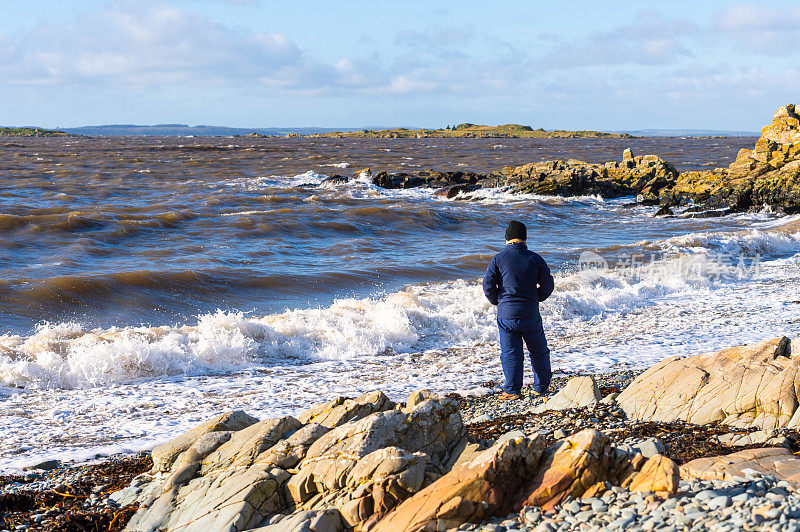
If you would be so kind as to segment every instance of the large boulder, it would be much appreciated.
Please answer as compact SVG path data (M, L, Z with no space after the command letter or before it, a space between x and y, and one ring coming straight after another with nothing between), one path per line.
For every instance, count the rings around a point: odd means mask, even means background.
M267 517L279 511L286 503L282 487L290 476L288 472L267 462L264 466L253 466L259 455L296 431L302 425L295 419L290 416L258 422L238 431L206 433L179 456L165 478L154 467L152 483L140 494L139 509L127 525L127 530L146 532L158 530L244 530L260 524ZM198 433L196 428L187 434Z
M366 521L364 529L380 532L393 531L434 531L458 528L466 522L478 523L492 516L503 516L527 506L538 506L549 509L570 497L598 496L612 486L633 486L636 490L675 493L678 487L678 467L663 455L646 460L639 454L629 454L612 446L608 437L594 429L586 429L545 449L542 437L529 438L523 434L500 439L490 448L455 466L451 471L400 504L375 524L373 519Z
M311 445L304 460L297 467L297 472L286 485L289 500L299 509L338 509L349 526L356 526L372 516L377 519L405 499L423 487L423 483L446 464L465 436L465 429L458 411L458 402L449 398L436 398L424 399L425 394L415 394L407 409L377 412L357 421L342 425L330 431Z
M629 418L650 421L685 421L697 424L722 423L741 428L756 427L760 429L795 428L800 427L800 413L798 397L800 386L798 371L800 367L800 346L783 337L751 345L726 349L719 352L684 358L676 357L665 360L641 374L618 396L617 401Z
M800 482L800 458L796 457L787 448L779 447L777 448L762 448L745 450L727 455L694 459L680 467L680 474L683 479L722 480L728 481L745 479L754 475L771 475L778 479L796 482Z

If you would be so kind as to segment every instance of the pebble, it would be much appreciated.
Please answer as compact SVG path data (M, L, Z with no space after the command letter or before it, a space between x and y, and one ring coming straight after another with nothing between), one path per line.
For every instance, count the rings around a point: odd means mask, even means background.
M728 495L720 495L710 499L707 503L709 510L714 510L730 506L731 502L731 497Z

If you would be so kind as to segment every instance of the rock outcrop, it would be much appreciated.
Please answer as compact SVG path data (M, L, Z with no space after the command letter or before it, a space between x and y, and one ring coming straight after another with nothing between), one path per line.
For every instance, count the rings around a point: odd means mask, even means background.
M761 475L770 475L780 480L800 482L800 458L794 455L787 449L781 447L773 448L764 448L744 450L728 455L696 459L689 462L680 467L681 477L685 479L718 480L736 480Z
M456 528L465 523L478 523L492 515L505 515L526 506L538 506L549 509L570 497L575 498L600 495L611 486L636 483L637 489L675 493L678 486L678 468L670 459L660 456L647 462L640 456L621 452L611 445L608 437L593 429L586 429L545 449L541 437L530 438L520 434L513 437L498 439L494 446L473 457L399 505L371 529L376 532L401 531L432 531Z
M153 449L152 454L154 464L153 471L158 472L164 472L170 470L178 457L185 453L190 447L195 446L199 455L204 456L213 450L211 447L215 448L229 439L232 432L241 430L258 422L258 420L242 411L235 411L225 413L199 425L189 431L170 441ZM209 446L209 450L203 450L205 445Z
M658 215L672 215L671 207L689 205L687 216L716 216L768 206L785 213L800 212L800 115L792 104L779 108L770 124L765 126L753 150L743 149L728 168L680 173L668 162L655 155L635 156L630 149L624 149L621 160L600 164L572 159L541 161L514 167L509 166L488 174L456 171L380 172L373 175L370 169L361 170L351 177L335 175L325 179L324 185L337 186L353 180L366 181L383 188L400 189L421 187L436 188L438 197L453 198L484 188L503 187L512 192L556 196L598 195L605 198L635 196L638 204L661 205Z
M110 497L120 505L135 503L138 509L126 526L129 531L172 531L313 530L336 532L345 530L366 531L439 530L504 514L530 504L548 509L570 497L599 495L616 485L638 490L675 492L677 466L659 454L648 461L641 455L615 447L607 436L593 429L586 429L545 448L544 436L530 437L521 432L504 433L489 450L467 439L456 400L424 390L412 393L405 404L395 405L379 391L353 399L342 398L314 406L296 418L289 416L258 421L240 411L223 414L157 448L153 469ZM576 390L588 386L588 396L596 397L596 384L578 380Z
M349 399L340 397L325 403L314 406L300 415L298 419L302 424L315 423L329 428L333 428L352 420L362 418L373 413L393 409L394 405L384 393L376 391L364 395L356 399Z
M369 517L375 522L401 502L443 474L454 452L464 451L464 429L455 400L424 392L413 393L404 409L400 409L379 391L354 399L341 398L311 408L296 419L290 416L259 421L241 412L231 412L210 420L154 450L154 468L113 498L123 504L134 502L140 507L126 527L133 531L246 530L261 527L267 530L303 530L312 526L332 530L362 526Z
M654 155L649 155L634 157L629 149L623 153L623 160L619 162L608 162L604 164L594 164L572 159L548 161L527 164L519 167L506 167L491 176L494 180L485 183L489 185L509 187L515 193L570 196L594 194L609 198L640 194L642 202L657 202L661 190L674 184L678 177L678 171L665 161Z
M789 104L777 110L770 125L765 126L753 150L741 149L736 160L728 168L704 172L687 172L680 175L673 187L662 190L660 199L663 205L670 206L691 202L707 209L716 209L725 212L741 211L768 205L786 213L800 212L800 117L794 104Z
M617 401L630 419L653 421L687 421L695 424L724 423L735 427L767 429L800 427L800 379L797 372L800 367L800 344L783 337L748 346L729 348L719 352L684 358L670 358L654 366L635 379L618 397Z
M436 195L451 198L483 188L506 187L513 193L529 193L543 195L575 196L580 195L598 195L610 198L634 195L640 203L657 204L662 190L673 185L679 176L677 170L665 161L654 155L633 156L629 148L623 155L622 161L594 164L572 159L537 162L517 167L506 167L490 174L455 171L422 171L411 173L403 172L391 173L383 171L373 175L369 169L359 171L349 178L335 174L322 182L327 186L337 186L352 180L366 180L379 187L389 189L402 189L423 187L438 188Z

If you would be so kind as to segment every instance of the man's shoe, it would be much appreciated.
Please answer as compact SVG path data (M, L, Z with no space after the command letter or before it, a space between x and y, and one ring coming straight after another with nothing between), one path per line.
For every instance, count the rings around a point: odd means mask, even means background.
M521 394L509 394L504 392L498 396L498 400L503 401L508 401L521 399Z

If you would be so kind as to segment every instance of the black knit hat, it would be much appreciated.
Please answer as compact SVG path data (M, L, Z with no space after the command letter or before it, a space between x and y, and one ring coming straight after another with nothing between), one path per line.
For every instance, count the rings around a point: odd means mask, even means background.
M527 240L527 233L526 226L521 222L514 220L509 223L505 233L505 237L506 241L517 239L523 240L523 241Z

